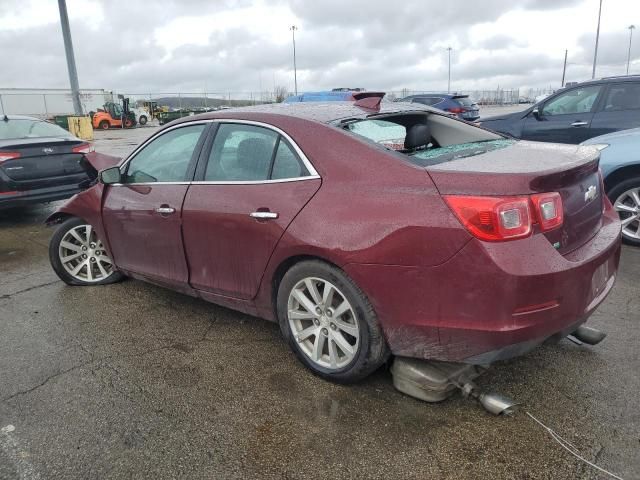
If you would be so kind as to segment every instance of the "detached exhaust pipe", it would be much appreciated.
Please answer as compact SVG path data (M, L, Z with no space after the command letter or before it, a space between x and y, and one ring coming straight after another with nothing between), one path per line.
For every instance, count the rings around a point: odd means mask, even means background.
M476 399L484 409L495 415L511 415L517 403L502 394L483 392L471 381L485 371L487 367L467 364L433 361L425 361L412 358L396 357L391 368L395 388L408 395L427 402L433 403L442 401L454 394L457 389L461 390L463 396Z
M606 333L593 328L589 327L583 325L577 328L571 335L581 342L585 343L589 345L595 345L601 342L607 335Z

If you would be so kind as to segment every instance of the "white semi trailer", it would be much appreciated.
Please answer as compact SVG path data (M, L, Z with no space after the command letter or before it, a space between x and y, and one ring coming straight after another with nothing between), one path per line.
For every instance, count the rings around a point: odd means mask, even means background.
M66 89L0 88L0 115L28 115L43 118L49 118L59 115L74 115L74 109L70 90ZM80 93L80 99L84 115L96 110L102 108L105 103L113 101L113 93L103 89L83 89Z

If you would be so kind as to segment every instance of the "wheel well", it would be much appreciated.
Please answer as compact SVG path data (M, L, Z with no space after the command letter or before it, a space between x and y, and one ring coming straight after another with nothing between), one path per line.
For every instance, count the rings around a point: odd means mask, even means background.
M604 182L605 184L605 191L609 192L609 190L622 181L623 181L634 176L640 176L640 165L632 165L628 166L622 167L614 171L607 176Z
M73 217L73 215L67 213L61 212L57 212L48 217L46 221L46 225L50 226L54 225L59 224L68 219L69 218Z
M274 318L277 320L277 302L278 288L281 281L284 276L289 269L296 264L302 262L302 261L315 260L321 261L337 268L341 268L333 263L321 257L310 255L297 255L286 259L279 264L275 271L271 281L271 295Z

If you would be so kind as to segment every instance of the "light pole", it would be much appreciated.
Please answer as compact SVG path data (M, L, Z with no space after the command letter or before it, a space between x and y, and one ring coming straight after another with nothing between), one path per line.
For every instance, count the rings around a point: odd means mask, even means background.
M597 28L595 45L592 72L592 79L595 79L596 66L598 49L599 38L600 26L602 6L602 0L600 0L599 5L598 21Z
M295 95L299 94L298 93L297 84L297 76L296 57L295 36L295 32L298 28L294 25L293 24L290 28L291 32L292 30L293 50L294 75Z
M567 63L568 49L566 49L565 52L563 69L562 78L561 87L564 87L565 82L565 78Z
M58 0L61 25L64 43L72 96L75 115L82 115L82 108L80 100L79 86L71 36L66 6L66 0Z
M629 75L629 70L631 53L632 39L632 35L634 28L635 30L635 25L630 25L628 28L630 32L629 42L628 57L627 63L626 74Z
M451 77L451 54L452 48L450 47L447 48L448 54L448 86L447 93L450 93Z

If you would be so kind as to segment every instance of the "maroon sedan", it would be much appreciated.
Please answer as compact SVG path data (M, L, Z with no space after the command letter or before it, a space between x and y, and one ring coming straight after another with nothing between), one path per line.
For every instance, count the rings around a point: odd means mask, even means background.
M525 353L547 339L567 336L587 319L613 287L620 255L620 224L603 191L596 149L511 140L417 104L383 103L373 97L353 103L289 104L243 108L188 117L171 123L143 143L118 166L102 170L99 183L74 197L48 220L60 224L50 243L50 261L61 279L71 285L109 284L129 275L278 323L299 359L315 373L334 381L351 382L367 376L392 355L483 364Z

